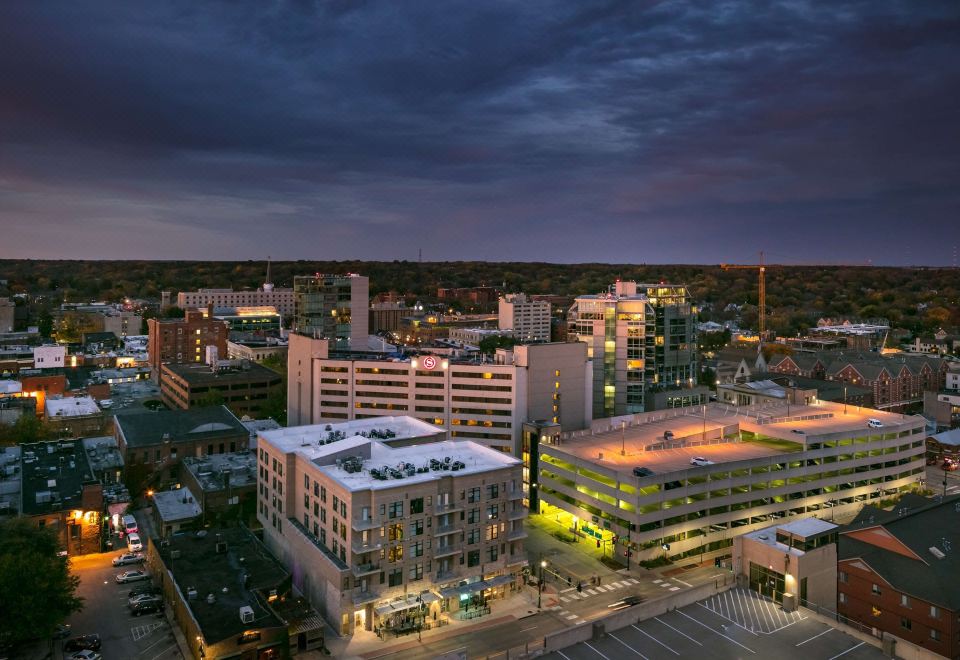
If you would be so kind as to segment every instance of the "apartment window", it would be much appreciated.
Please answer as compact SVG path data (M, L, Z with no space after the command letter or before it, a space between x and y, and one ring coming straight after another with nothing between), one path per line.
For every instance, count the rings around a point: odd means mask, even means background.
M498 518L499 510L499 505L494 504L487 507L487 516L488 520L493 520Z
M480 522L480 509L471 509L467 514L467 523L472 525L476 523Z
M910 607L910 602L909 597L905 594L901 594L900 597L900 603L902 607Z
M839 591L838 596L839 603L844 604L848 603L847 602L847 598L845 593Z
M475 503L480 501L480 487L474 487L469 490L468 495L468 503Z
M497 524L486 525L486 530L485 537L486 541L494 540L498 538L498 531L499 529Z
M313 507L313 515L319 517L320 508L319 507L319 502L315 501L314 500Z
M476 566L480 564L480 550L474 551L469 551L467 555L467 563L468 567L472 567Z
M839 581L842 583L847 583L848 581L848 575L845 571L840 571L838 575L839 577Z
M423 579L423 564L418 563L411 567L409 571L408 580L410 582L419 580Z
M314 482L313 487L314 497L319 497L319 484L318 482Z
M415 498L410 501L410 514L419 514L423 513L424 498Z
M402 568L397 568L390 571L388 575L388 585L392 587L395 586L401 586L403 583L402 572Z
M939 617L939 608L936 606L931 605L929 613L931 618L938 619Z
M399 562L403 560L403 547L404 546L400 545L389 547L388 554L388 561L392 563Z
M320 532L319 539L321 544L325 546L326 546L326 529L324 528L320 528Z
M423 541L417 541L410 544L411 555L414 557L421 557L423 554Z
M492 484L487 486L487 499L495 499L499 497L499 484Z
M411 536L417 536L422 535L424 530L423 526L423 522L422 518L412 522L411 525Z
M323 503L326 503L327 499L326 487L321 487L320 492L320 498Z
M321 507L320 512L320 517L321 523L326 524L327 520L326 509Z
M347 516L346 503L345 501L341 501L340 506L340 513L341 517L346 518Z
M309 495L305 494L304 494L303 498L304 502L304 508L309 511L310 506L309 499Z
M932 628L930 630L930 637L932 640L939 641L941 640L941 634L939 630Z
M901 617L901 628L905 629L906 630L911 630L912 628L912 623L910 619L903 617Z
M333 498L333 509L335 513L338 511L339 507L339 499L338 497L334 495Z
M879 586L876 583L872 584L871 593L874 595L881 595L881 591Z
M391 519L403 517L403 501L395 501L390 504L389 507L388 517Z
M493 562L497 560L499 555L499 550L497 545L493 545L488 547L487 551L488 557L488 562Z
M337 518L334 518L332 522L332 529L335 535L339 532L339 522Z
M401 523L396 523L388 526L388 537L390 541L399 541L403 539L403 527Z

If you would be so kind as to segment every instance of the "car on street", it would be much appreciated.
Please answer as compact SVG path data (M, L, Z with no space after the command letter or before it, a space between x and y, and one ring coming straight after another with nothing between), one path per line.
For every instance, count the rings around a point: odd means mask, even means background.
M91 650L82 650L70 656L70 660L102 660L103 656L99 653Z
M145 614L159 612L163 611L165 605L161 599L156 601L149 601L135 604L131 608L133 616L138 616Z
M714 465L714 462L702 457L694 457L690 459L690 465L697 466L705 466Z
M117 574L115 579L117 583L126 583L149 579L150 575L144 570L130 570Z
M64 650L68 652L74 652L84 650L89 650L98 651L101 646L101 640L99 634L88 634L69 639L64 645Z
M629 606L637 605L645 601L645 597L637 595L631 595L633 596L628 596L624 598L622 602L623 602Z
M143 563L144 561L144 557L142 553L136 552L138 553L124 553L116 557L111 561L114 567L132 564Z
M957 470L960 466L957 462L950 459L945 459L942 466L943 470L948 471L953 471Z

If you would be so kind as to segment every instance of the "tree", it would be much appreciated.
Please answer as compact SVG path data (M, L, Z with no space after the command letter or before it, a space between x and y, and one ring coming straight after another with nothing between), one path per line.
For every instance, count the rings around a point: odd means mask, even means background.
M83 601L77 594L79 577L70 573L67 558L58 556L59 544L55 532L49 528L39 528L24 519L13 519L0 524L0 592L3 596L0 600L0 643L16 644L30 640L50 636L55 626L65 620L70 614L81 610Z
M18 418L14 424L0 424L0 442L16 444L32 443L54 438L57 433L48 425L41 421L31 413L27 413Z
M482 353L491 354L495 353L497 348L511 348L518 342L514 337L494 335L486 337L479 342L479 348Z
M226 400L222 393L216 390L212 390L196 400L195 406L200 408L207 407L221 406L225 404Z

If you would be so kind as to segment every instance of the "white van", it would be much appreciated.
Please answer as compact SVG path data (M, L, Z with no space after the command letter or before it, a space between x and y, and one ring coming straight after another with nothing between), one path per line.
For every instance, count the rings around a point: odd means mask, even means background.
M122 527L125 534L129 534L138 532L138 527L137 522L134 516L128 514L123 516L122 521Z
M128 548L130 552L139 552L143 550L143 545L138 533L130 533L127 537L127 542Z
M878 419L874 418L870 418L868 421L868 426L872 428L881 428L885 425Z

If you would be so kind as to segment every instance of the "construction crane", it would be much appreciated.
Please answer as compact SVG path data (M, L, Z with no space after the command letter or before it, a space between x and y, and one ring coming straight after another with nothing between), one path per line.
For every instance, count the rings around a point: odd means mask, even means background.
M766 309L765 302L765 271L767 267L764 263L764 254L761 250L760 255L759 264L749 265L725 264L719 264L723 270L748 269L758 269L758 288L759 292L758 299L758 319L760 344L764 341L766 331L765 322L765 313Z

